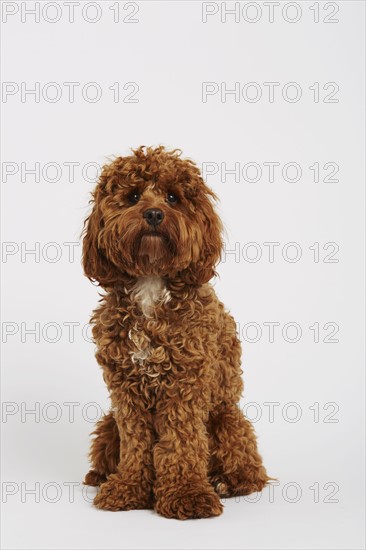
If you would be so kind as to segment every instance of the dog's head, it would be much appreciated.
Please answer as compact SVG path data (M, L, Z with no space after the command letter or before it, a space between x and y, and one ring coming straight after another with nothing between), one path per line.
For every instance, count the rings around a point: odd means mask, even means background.
M215 195L205 184L197 167L191 160L181 160L179 151L167 152L164 147L150 148L139 147L131 156L118 158L103 169L92 199L93 209L85 224L83 244L83 262L85 274L104 287L111 287L130 276L159 275L173 279L177 276L187 284L200 285L210 280L215 273L215 266L219 260L222 246L221 234L222 226L212 204Z

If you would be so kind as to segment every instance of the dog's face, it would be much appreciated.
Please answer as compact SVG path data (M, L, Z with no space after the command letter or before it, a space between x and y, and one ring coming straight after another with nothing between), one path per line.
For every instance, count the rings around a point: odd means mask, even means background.
M83 262L86 275L106 287L112 286L129 276L158 275L170 278L178 277L189 284L202 284L212 277L221 252L221 223L212 205L213 193L208 189L200 175L198 168L190 160L182 160L176 152L168 152L162 147L145 149L141 147L128 157L118 158L112 163L104 167L99 181L93 195L93 209L85 224L85 232L83 244Z

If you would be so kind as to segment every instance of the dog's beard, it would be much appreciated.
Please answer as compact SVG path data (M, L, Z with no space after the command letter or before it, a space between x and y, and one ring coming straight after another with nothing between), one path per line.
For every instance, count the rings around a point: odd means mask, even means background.
M162 232L154 231L149 232L143 231L137 237L133 245L132 258L133 256L133 264L138 273L142 275L162 275L169 271L172 260L174 256L174 246L170 239L164 234Z
M192 236L187 231L185 222L179 219L165 227L149 228L144 224L137 224L132 217L128 220L124 219L124 224L118 225L117 236L114 246L110 244L110 249L116 251L114 262L121 270L133 276L144 276L149 275L170 276L186 268L192 259ZM195 245L197 245L197 239L194 239Z
M159 234L143 234L139 240L139 244L137 253L139 258L143 260L143 263L147 262L150 263L155 264L161 260L166 256L166 252L167 246L166 239L163 235Z

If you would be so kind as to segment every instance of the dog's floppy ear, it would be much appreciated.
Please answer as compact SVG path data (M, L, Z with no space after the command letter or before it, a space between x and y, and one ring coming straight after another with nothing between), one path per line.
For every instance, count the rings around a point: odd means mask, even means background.
M91 202L93 205L92 211L86 219L84 223L83 238L83 248L82 261L85 274L90 280L96 281L104 288L111 286L120 278L116 266L106 257L105 248L103 244L104 230L104 223L102 209L102 198L103 192L99 184L93 194L93 198Z
M180 274L183 279L187 284L200 285L207 283L210 279L216 275L215 268L219 262L223 245L222 240L222 233L223 227L220 219L214 208L211 198L217 200L216 195L204 185L202 180L203 187L197 197L197 206L196 217L198 225L201 232L202 242L199 258L191 263L187 269L183 270Z

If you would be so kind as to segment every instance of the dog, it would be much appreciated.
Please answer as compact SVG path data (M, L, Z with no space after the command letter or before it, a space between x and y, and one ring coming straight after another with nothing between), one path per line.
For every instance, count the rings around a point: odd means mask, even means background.
M112 410L97 422L90 454L92 468L86 476L84 484L101 487L94 500L95 507L108 510L154 509L163 516L183 520L221 515L223 508L221 499L261 491L269 480L258 451L253 427L237 406L243 390L241 363L241 346L237 336L235 321L218 299L211 284L222 249L222 224L214 208L215 195L204 182L197 166L190 160L181 159L181 150L168 151L162 146L154 148L142 146L127 156L118 158L104 167L92 197L92 210L84 225L83 250L83 266L86 276L104 289L104 294L92 317L93 337L97 346L96 356L111 397Z

